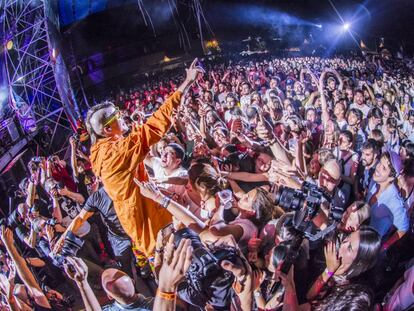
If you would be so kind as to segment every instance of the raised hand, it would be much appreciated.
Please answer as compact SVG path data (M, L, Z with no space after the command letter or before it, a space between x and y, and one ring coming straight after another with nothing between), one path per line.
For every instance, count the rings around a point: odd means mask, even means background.
M203 75L205 72L203 68L199 66L197 66L198 58L194 59L192 63L188 69L186 69L186 80L190 82L192 82L196 81L199 75Z
M66 257L66 262L64 265L64 269L69 278L73 280L78 283L81 283L87 280L88 272L88 268L83 260L79 258L75 257Z
M324 250L326 263L328 271L334 273L338 270L341 265L341 258L339 258L337 253L335 244L333 241L329 241L325 246Z
M186 239L182 239L176 249L174 249L174 235L171 235L167 244L165 248L163 262L159 274L159 290L166 293L172 293L176 291L178 285L184 277L191 263L192 249L191 245L190 240Z
M135 178L134 177L134 182L139 186L141 194L146 197L155 201L157 203L162 196L162 194L161 192L153 182L142 182Z

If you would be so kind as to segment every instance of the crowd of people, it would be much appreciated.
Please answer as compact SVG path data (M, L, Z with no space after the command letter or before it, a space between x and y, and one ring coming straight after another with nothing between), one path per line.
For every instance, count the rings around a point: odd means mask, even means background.
M0 269L1 308L5 310L68 310L79 296L86 310L410 310L414 305L414 251L413 246L414 164L414 77L411 65L401 60L372 56L323 58L316 57L247 59L240 61L201 63L195 59L183 76L168 79L164 77L92 107L75 135L69 138L70 158L62 159L55 155L33 158L28 164L28 175L19 185L19 201L11 215L1 222Z

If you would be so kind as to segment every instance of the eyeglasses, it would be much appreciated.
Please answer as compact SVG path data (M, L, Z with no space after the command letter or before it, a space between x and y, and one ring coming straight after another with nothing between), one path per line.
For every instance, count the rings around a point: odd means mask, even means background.
M107 126L114 121L118 119L119 119L120 113L119 108L115 108L115 111L104 120L104 122L103 126L105 127Z

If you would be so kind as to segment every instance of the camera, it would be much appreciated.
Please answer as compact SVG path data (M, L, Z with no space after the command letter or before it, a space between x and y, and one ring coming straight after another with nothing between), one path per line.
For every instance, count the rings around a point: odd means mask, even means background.
M65 188L64 187L64 186L63 182L59 181L61 182L58 182L51 188L57 190Z
M225 309L231 303L231 290L234 278L232 273L221 268L221 260L228 260L234 263L242 262L236 250L230 247L223 247L215 249L208 249L202 244L198 235L192 229L184 228L175 233L174 243L177 247L181 239L189 239L193 248L192 259L190 266L186 274L185 281L178 285L178 293L180 298L192 305L204 308L207 303L213 306L217 310Z
M285 210L302 211L306 213L304 219L312 219L316 216L319 211L321 203L324 201L331 202L331 197L326 191L319 187L315 185L308 182L304 182L301 190L281 186L278 191L275 195L275 204L280 206Z
M291 266L297 258L302 243L305 238L311 241L315 241L322 240L330 236L332 232L336 229L337 225L340 221L344 212L344 208L331 205L331 196L323 189L312 183L304 182L300 190L281 186L275 194L275 204L286 210L294 211L295 213L290 222L286 224L293 236L288 254L287 254L282 266L282 271L287 274ZM325 229L319 230L314 226L312 220L319 213L322 202L328 202L330 206L328 218L330 223Z
M69 231L66 235L60 254L55 254L53 260L54 258L54 261L58 267L62 267L64 264L68 264L69 269L73 269L74 268L70 266L66 260L66 257L75 257L77 253L82 247L84 243L84 241L80 238L75 235L72 231Z

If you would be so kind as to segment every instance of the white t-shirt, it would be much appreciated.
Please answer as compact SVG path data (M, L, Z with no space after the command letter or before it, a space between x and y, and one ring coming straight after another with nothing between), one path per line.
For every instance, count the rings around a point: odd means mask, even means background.
M166 173L164 169L161 165L161 159L157 158L153 158L153 163L152 168L154 173L154 177L155 179L159 179L175 177L188 177L188 173L187 170L182 167L177 168L172 174L168 175ZM180 196L184 194L185 190L185 185L165 184L167 183L163 184L159 184L158 187L165 189L172 193L174 193Z
M365 104L361 105L355 104L357 103L352 103L350 107L350 109L355 108L360 109L363 114L364 118L366 118L370 109L370 107L369 106Z

